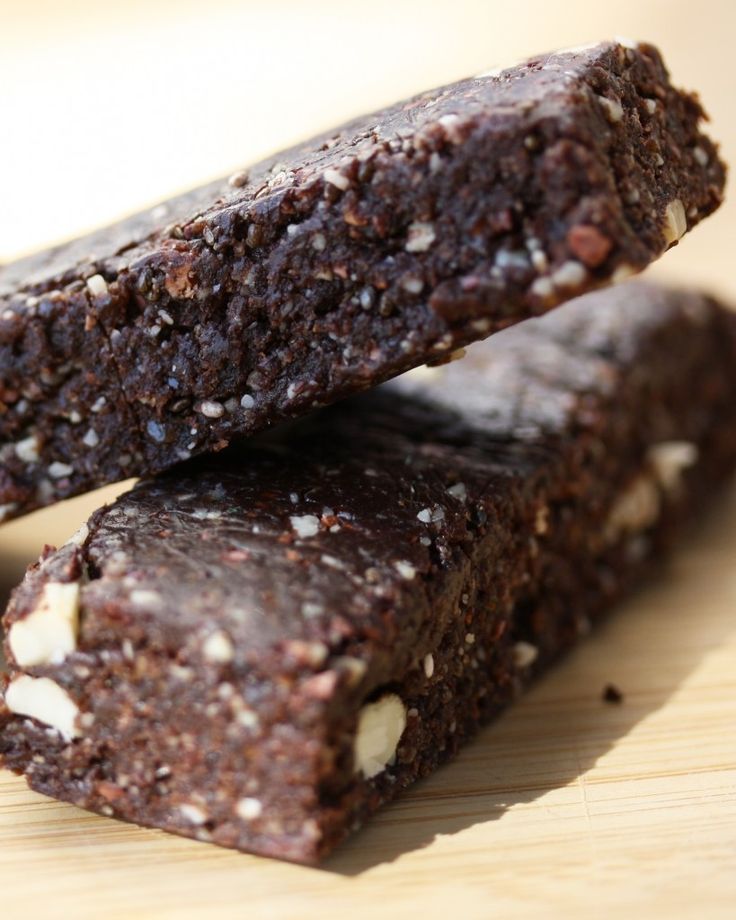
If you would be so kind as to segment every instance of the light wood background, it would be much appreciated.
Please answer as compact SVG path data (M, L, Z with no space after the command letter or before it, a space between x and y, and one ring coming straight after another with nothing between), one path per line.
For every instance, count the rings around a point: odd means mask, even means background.
M401 917L608 917L733 917L736 892L736 491L691 538L667 572L628 604L455 762L386 810L322 870L292 867L116 823L31 794L11 774L0 772L0 917L8 918L246 917L250 918ZM731 0L618 0L614 3L454 0L235 2L189 0L110 3L0 0L0 261L84 230L238 166L344 118L419 90L547 49L618 35L653 40L663 48L678 83L700 89L727 157L736 153L734 46L736 6ZM735 300L736 210L728 204L653 270L660 276L705 285ZM7 591L45 542L62 542L114 488L0 527L0 593ZM610 680L626 693L622 706L605 705L599 695Z

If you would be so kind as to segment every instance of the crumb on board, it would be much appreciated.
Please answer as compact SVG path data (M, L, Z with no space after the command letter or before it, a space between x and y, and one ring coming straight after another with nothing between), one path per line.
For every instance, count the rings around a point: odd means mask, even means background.
M620 704L624 702L624 695L620 689L615 685L611 683L607 683L602 692L602 700L607 703L612 704Z

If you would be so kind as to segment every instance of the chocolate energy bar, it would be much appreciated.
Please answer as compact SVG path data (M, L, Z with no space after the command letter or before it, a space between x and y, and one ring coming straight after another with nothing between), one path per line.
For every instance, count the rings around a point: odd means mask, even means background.
M576 301L472 347L463 361L422 370L247 443L146 481L100 511L60 550L48 549L15 591L4 621L9 672L0 711L0 750L6 766L24 775L34 789L91 810L242 850L307 863L317 862L382 804L441 764L577 639L662 553L736 464L736 317L705 296L630 283Z
M593 288L641 270L720 204L725 172L712 142L699 131L703 112L695 97L674 89L656 48L606 43L533 58L524 64L428 92L334 130L264 162L99 232L0 269L0 520L109 482L158 471L356 391L368 388Z

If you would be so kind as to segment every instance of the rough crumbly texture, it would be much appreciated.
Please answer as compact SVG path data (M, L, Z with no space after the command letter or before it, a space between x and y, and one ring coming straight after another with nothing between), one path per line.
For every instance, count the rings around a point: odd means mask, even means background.
M736 463L736 318L705 297L631 284L583 299L474 347L463 362L413 374L266 437L142 483L108 507L59 551L47 550L14 594L5 621L10 674L0 712L0 749L7 767L24 774L34 789L96 811L248 851L304 862L317 862L382 803L451 756L474 731L513 699L534 675L589 630L591 621L644 572Z
M248 434L387 379L572 297L643 268L720 204L725 172L713 145L698 129L703 113L695 97L675 90L655 48L606 43L536 58L520 66L434 90L331 133L97 234L0 269L0 513L6 518L116 479L160 470L199 453L222 448L237 434Z

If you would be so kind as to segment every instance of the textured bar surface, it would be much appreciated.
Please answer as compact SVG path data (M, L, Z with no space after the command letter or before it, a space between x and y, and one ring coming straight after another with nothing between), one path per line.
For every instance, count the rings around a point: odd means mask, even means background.
M24 773L32 788L96 811L258 853L304 862L318 861L383 802L451 756L474 731L513 699L534 675L588 631L590 623L645 572L736 463L736 318L704 296L630 283L582 299L473 347L462 362L421 370L245 445L144 482L103 510L60 551L48 550L14 594L5 621L10 676L0 714L0 751L8 768Z
M700 131L701 109L695 97L675 90L655 48L605 43L542 56L520 66L432 91L368 116L253 167L90 236L0 269L0 515L10 517L111 481L156 471L348 394L366 388L597 286L643 268L720 203L725 173L712 143Z

